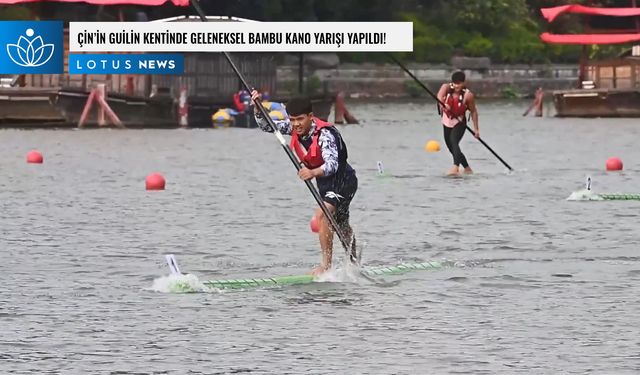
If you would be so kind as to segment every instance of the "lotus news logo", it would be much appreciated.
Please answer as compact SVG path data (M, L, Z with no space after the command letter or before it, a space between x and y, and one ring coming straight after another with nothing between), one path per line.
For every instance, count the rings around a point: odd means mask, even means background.
M63 30L61 21L0 21L0 46L5 45L6 56L0 55L0 73L11 74L58 74L63 73Z
M21 36L20 37L17 44L7 44L7 51L12 61L16 64L23 67L37 67L46 64L51 58L55 49L54 44L45 44L40 36L34 37L34 30L30 28L24 31L28 38Z

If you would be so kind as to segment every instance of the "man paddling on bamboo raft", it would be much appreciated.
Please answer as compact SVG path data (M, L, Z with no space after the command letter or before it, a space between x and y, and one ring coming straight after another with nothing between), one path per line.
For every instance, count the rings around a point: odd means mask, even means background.
M340 230L349 244L352 259L357 259L355 236L349 223L349 205L357 190L358 180L355 171L347 162L347 148L339 132L333 125L323 121L314 116L311 101L304 97L297 97L290 100L286 105L286 110L289 116L283 120L274 121L280 133L291 136L290 147L297 155L303 164L297 175L302 179L307 180L315 178L319 192L327 208L335 218ZM331 268L332 259L334 231L329 221L324 215L321 209L317 208L314 216L319 225L319 240L322 254L320 265L314 268L311 272L314 276L320 275ZM261 100L260 94L254 90L252 96L256 121L260 128L266 132L273 132L269 125L267 120L263 118L255 102Z
M465 156L462 152L459 144L466 130L467 126L466 111L470 111L474 127L475 138L480 138L478 115L474 95L465 86L465 74L461 71L457 71L452 74L451 79L451 83L446 83L442 85L437 95L438 99L445 104L444 108L438 103L438 107L442 114L442 121L444 132L444 136L446 145L453 157L453 165L446 175L458 175L460 164L464 169L464 173L471 174L473 172L469 165Z

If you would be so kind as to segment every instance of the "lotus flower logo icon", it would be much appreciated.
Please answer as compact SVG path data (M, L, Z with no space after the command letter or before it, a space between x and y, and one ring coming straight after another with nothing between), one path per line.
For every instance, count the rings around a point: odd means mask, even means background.
M7 44L7 52L12 61L16 64L23 67L38 67L47 63L52 58L55 47L53 44L45 44L40 36L33 37L34 35L34 29L28 28L25 33L27 37L21 35L16 44Z

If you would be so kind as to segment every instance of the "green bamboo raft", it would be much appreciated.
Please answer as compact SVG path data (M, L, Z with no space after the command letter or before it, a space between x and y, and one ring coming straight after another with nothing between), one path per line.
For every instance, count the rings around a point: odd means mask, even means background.
M270 287L284 285L294 285L309 284L316 281L314 277L310 275L292 275L290 276L282 276L267 278L229 279L209 280L202 283L206 288L225 289L242 289L258 287ZM404 263L393 266L372 267L360 270L360 273L368 277L403 274L404 273L416 271L441 269L443 267L441 263L433 261L434 262L412 263ZM170 287L172 292L193 292L194 288L192 284L186 281L176 280Z
M566 199L572 201L619 201L623 200L640 201L640 194L616 193L595 193L590 190L580 190L573 193Z
M620 194L614 193L616 194L597 194L597 197L598 196L604 200L636 200L640 201L640 194Z
M573 192L567 199L573 201L589 201L618 200L627 200L640 201L640 194L618 193L601 193L603 194L595 193L591 188L591 184L592 180L590 176L586 180L586 184L585 189Z

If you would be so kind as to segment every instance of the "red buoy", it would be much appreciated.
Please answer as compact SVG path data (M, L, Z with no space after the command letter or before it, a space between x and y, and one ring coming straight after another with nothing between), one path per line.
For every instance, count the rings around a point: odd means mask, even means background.
M623 169L623 164L621 159L617 157L610 157L606 162L606 170L609 171L618 171Z
M312 232L317 233L319 232L319 224L316 215L313 215L313 216L310 222L310 227Z
M34 163L39 164L43 163L43 156L39 151L33 150L28 153L26 159L27 157L27 163Z
M161 174L157 173L152 173L146 177L146 190L164 190L165 188L165 179Z

